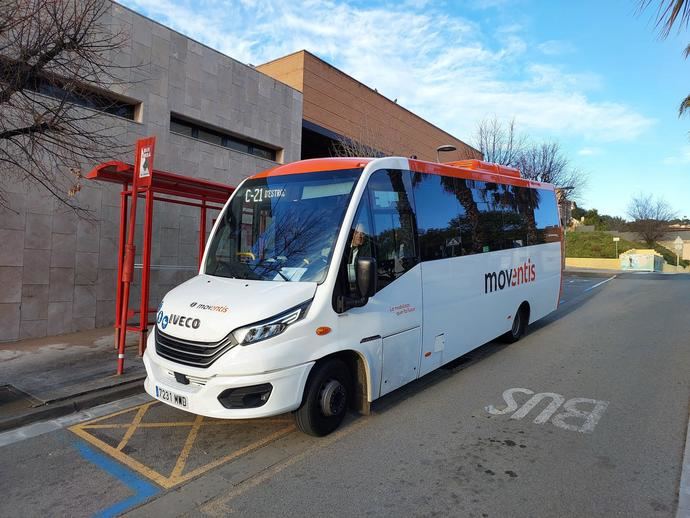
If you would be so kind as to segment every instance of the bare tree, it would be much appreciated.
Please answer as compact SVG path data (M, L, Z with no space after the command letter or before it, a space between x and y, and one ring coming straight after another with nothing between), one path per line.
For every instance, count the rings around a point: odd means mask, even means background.
M343 136L339 138L333 147L333 155L340 157L382 157L386 155L383 152L365 141Z
M667 232L669 222L677 215L667 202L660 198L655 200L652 195L640 194L632 198L628 206L627 213L633 221L630 225L633 230L638 233L647 245L651 246Z
M341 136L334 144L332 150L333 156L342 157L381 157L390 155L394 153L397 146L391 141L390 134L387 139L374 126L370 124L367 114L365 113L361 124L358 128L358 135L355 137Z
M577 199L581 193L586 183L586 174L573 167L557 142L530 143L525 136L519 133L516 128L516 123L514 119L505 124L494 117L481 121L477 126L474 139L474 144L482 153L485 161L518 168L523 177L533 180L551 183L559 187L568 187L568 199Z
M508 166L516 166L519 157L526 143L526 137L517 133L515 119L507 123L503 123L495 117L482 120L478 125L475 132L473 144L482 154L486 161Z
M581 193L586 183L586 177L583 172L573 167L557 142L544 142L539 144L530 145L522 149L517 157L515 165L521 172L523 177L529 179L553 184L562 188L568 188L568 199L577 199Z
M126 35L110 27L107 18L110 2L106 0L0 0L0 178L6 182L23 182L44 188L62 203L79 210L73 195L79 190L82 164L100 161L117 155L123 150L118 143L112 117L104 116L103 111L114 113L124 105L107 92L116 85L126 84L120 77L124 68L115 64L112 57L127 41ZM4 190L0 185L0 204L5 202Z

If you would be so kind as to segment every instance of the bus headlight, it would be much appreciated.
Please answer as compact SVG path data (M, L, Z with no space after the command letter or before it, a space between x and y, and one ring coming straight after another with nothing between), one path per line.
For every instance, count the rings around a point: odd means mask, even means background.
M304 318L311 303L311 299L276 316L249 326L238 329L233 332L233 335L239 344L243 345L247 345L261 341L279 335L290 325Z

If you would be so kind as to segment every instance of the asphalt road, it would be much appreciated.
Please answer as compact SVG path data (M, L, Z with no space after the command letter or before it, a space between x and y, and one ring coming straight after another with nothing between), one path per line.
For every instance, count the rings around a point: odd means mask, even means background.
M1 516L114 515L124 511L133 516L167 515L172 516L327 516L397 515L406 516L675 516L688 418L690 383L690 280L687 276L625 274L606 282L606 277L566 276L560 310L533 326L524 340L509 346L494 342L376 402L369 417L350 416L342 429L325 439L311 439L294 430L289 418L234 423L194 422L194 416L138 398L118 403L117 409L138 404L132 411L109 416L116 408L103 408L75 428L43 433L37 428L0 436L0 486L3 490Z

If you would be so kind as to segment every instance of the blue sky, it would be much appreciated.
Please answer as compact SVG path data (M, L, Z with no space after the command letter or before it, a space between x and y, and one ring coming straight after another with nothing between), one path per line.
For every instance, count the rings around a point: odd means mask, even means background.
M573 165L587 174L587 185L581 196L581 206L624 217L630 197L642 193L663 197L681 216L690 216L690 116L678 119L677 106L690 91L690 60L685 61L681 53L690 40L690 30L659 40L653 26L652 11L637 15L635 0L580 1L502 0L469 0L465 2L432 2L424 0L375 1L301 0L125 0L123 4L245 63L259 64L304 48L470 144L478 121L495 116L505 121L515 118L518 129L534 141L558 140Z

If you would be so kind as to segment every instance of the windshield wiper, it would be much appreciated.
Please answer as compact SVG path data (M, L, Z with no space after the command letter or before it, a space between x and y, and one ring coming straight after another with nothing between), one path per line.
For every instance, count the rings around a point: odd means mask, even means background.
M290 278L288 277L280 271L283 266L274 260L269 260L265 259L257 262L252 269L250 266L250 270L254 273L260 275L256 273L257 268L263 268L264 274L269 273L277 273L285 282L290 282Z

